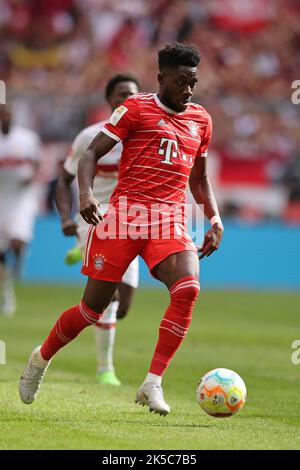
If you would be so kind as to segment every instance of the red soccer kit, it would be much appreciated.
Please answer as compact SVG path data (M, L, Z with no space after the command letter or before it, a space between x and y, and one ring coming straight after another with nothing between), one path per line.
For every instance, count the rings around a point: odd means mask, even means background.
M172 254L186 250L196 251L196 247L187 232L184 213L186 201L186 188L191 169L196 158L206 157L212 131L211 117L204 108L198 104L190 103L185 111L178 113L163 105L156 94L135 94L127 99L123 105L116 109L102 131L117 142L122 140L123 146L119 172L119 180L110 200L110 208L103 222L99 223L97 227L91 227L87 239L82 272L90 277L108 281L119 282L131 261L138 255L142 256L151 271L159 263Z

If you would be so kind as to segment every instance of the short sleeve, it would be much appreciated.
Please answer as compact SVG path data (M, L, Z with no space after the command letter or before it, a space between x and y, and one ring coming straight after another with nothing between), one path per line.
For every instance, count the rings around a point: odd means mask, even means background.
M102 132L104 133L118 142L123 140L129 137L130 133L136 129L139 119L139 108L137 100L134 94L124 102L124 104L115 109L113 113L110 118L109 122L104 125Z
M69 151L66 159L63 166L66 171L71 175L76 176L77 172L78 166L79 161L83 154L87 149L89 145L91 140L90 136L84 133L84 131L77 135L73 142Z
M208 153L208 149L212 136L212 121L211 117L208 113L207 116L208 118L206 127L204 133L202 137L198 155L200 157L207 157Z

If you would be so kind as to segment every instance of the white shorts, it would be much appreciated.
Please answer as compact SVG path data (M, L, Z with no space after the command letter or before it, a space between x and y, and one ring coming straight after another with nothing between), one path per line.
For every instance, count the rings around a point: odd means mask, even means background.
M124 274L122 278L122 283L123 283L133 288L137 288L138 287L139 277L139 264L138 257L136 257L130 264Z
M38 212L39 188L34 187L23 188L19 193L13 193L9 194L9 192L1 193L0 189L0 251L5 252L9 247L10 241L14 239L27 243L31 241L33 234L33 228L36 216Z
M137 256L130 264L127 269L122 278L122 283L123 283L133 288L137 288L139 280L139 262ZM77 245L83 254L85 250L86 239L87 235L90 225L86 223L80 215L76 216L76 221L78 225L77 232L78 235L77 240ZM106 211L106 207L102 205L101 208L101 212L103 215Z

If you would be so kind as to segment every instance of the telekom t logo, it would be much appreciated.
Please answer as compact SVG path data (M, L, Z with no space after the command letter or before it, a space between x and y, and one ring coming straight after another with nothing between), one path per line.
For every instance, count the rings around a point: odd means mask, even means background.
M164 160L161 160L161 163L172 165L175 163L171 159L178 158L179 154L178 153L178 144L176 140L174 140L166 138L161 138L160 145L158 152L158 154L165 157ZM182 161L192 165L193 162L193 157L185 154L181 154L181 157Z
M167 138L161 138L160 145L158 152L159 155L164 156L165 156L165 159L160 162L171 165L174 163L172 161L171 163L171 158L177 158L178 152L177 154L178 149L178 145L176 140L172 140Z

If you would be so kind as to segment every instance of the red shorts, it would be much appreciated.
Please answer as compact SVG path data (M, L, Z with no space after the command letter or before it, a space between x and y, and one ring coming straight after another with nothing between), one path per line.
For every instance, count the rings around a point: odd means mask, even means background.
M170 229L169 238L156 238L158 237L138 238L134 239L124 235L120 237L120 232L113 238L107 238L103 239L103 222L98 223L97 227L91 226L87 236L84 259L82 269L82 273L94 279L115 282L120 282L130 263L139 255L142 257L148 266L151 273L155 266L172 254L187 250L197 252L195 245L183 225L178 228L173 225Z

